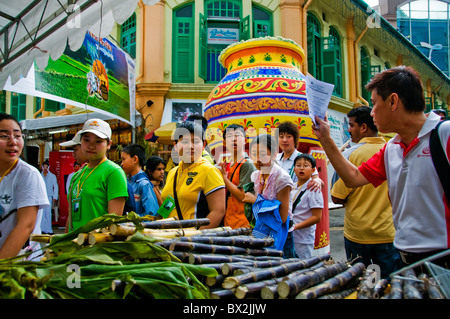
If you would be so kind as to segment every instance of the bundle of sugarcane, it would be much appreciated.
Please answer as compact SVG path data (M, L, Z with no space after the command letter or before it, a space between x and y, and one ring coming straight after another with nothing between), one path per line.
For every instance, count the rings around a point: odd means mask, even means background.
M201 218L197 219L177 220L164 221L166 220L149 221L149 222L146 221L142 222L143 228L160 229L183 228L187 228L194 227L198 228L202 226L206 226L210 224L210 220L207 218Z
M274 238L257 238L250 236L194 236L192 237L181 237L176 240L183 241L199 243L215 245L220 245L241 247L250 248L260 248L269 247L274 244Z
M199 220L195 219L191 220L183 220L181 221L172 219L160 220L153 222L145 222L145 225L155 224L155 225L141 229L139 231L148 237L164 239L187 237L199 235L211 235L215 233L231 230L229 227L220 227L209 229L204 229L200 230L194 228L190 225L203 225L210 221L207 219L203 219ZM113 224L109 226L109 232L114 236L131 236L138 231L138 228L132 224L128 223L126 224ZM187 226L184 228L178 226Z
M240 255L263 256L267 256L282 257L282 251L278 251L273 249L256 249L225 245L206 244L194 242L178 241L169 241L167 242L161 242L160 245L164 247L170 251L190 251L196 253L208 253L230 255Z
M240 269L247 268L267 268L271 267L278 266L285 263L294 262L298 260L296 257L291 259L273 259L261 261L246 261L242 262L226 263L222 264L221 270L222 274L227 275L235 275L235 271Z
M366 266L362 263L356 263L349 268L340 273L333 277L332 277L317 285L302 291L295 297L298 299L315 299L324 295L335 292L343 288L348 289L345 285L350 283L360 276L363 272Z
M425 273L416 274L414 270L410 268L406 268L398 274L393 276L386 294L384 295L380 294L374 297L375 298L391 299L446 299L439 286L436 282L434 278Z
M303 260L297 258L285 259L277 265L259 269L255 268L247 268L244 274L227 276L224 272L215 278L210 278L209 282L215 284L211 287L217 287L217 283L222 283L222 288L212 288L210 297L216 299L221 299L236 298L240 299L247 298L262 298L266 299L283 298L292 298L298 295L307 288L312 289L305 295L309 298L316 298L335 292L340 289L348 291L342 291L342 298L346 296L350 291L354 291L357 285L356 281L364 268L364 264L358 264L351 267L345 262L339 263L334 263L329 254L321 256L318 256ZM252 263L250 262L238 262L223 265L222 269L226 269L228 274L243 267L260 266L265 265L261 262ZM274 261L269 262L264 262L266 266ZM331 297L339 297L336 295ZM279 289L281 287L288 287ZM281 289L281 296L279 293Z
M294 297L303 290L321 283L330 278L342 272L348 268L347 263L336 263L329 265L324 265L319 268L300 273L288 279L281 281L278 285L278 293L280 297L285 298Z
M319 256L297 261L263 269L253 272L241 275L235 276L230 276L226 278L222 284L223 288L231 289L247 283L254 282L284 276L294 271L302 269L308 268L321 261L330 259L330 255L326 254L328 255Z

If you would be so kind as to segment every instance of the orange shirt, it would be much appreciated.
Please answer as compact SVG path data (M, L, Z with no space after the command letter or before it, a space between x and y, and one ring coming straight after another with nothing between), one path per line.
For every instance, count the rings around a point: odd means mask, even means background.
M249 222L246 217L244 211L244 203L240 201L233 196L227 191L227 206L226 213L224 219L224 225L232 228L233 229L244 227L250 227ZM244 158L231 166L228 173L228 177L235 186L241 187L247 183L251 181L250 176L252 172L256 169L252 163L248 161Z

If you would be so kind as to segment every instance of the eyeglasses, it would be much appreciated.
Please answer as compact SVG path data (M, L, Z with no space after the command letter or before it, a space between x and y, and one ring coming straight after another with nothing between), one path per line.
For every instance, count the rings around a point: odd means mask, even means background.
M301 168L310 168L313 166L309 165L297 165L294 167Z
M8 142L12 139L18 140L23 138L23 135L20 133L16 133L12 135L10 134L6 134L2 133L4 134L0 134L0 141Z
M236 133L234 134L226 134L225 137L227 139L241 138L245 136L241 133Z

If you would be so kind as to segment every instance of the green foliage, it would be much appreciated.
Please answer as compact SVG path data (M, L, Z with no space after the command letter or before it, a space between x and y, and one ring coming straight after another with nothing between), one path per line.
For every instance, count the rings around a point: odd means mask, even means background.
M107 214L93 220L82 227L67 234L54 236L51 242L46 248L55 252L57 256L41 262L17 261L18 258L0 260L0 299L26 299L30 298L51 299L99 299L139 298L174 299L209 298L209 291L198 278L204 276L217 276L217 270L210 268L182 263L165 248L154 244L155 240L138 232L126 241L117 241L101 243L90 246L80 246L72 241L78 234L109 226L114 223L133 223L142 229L140 222L146 220L133 213L123 216L111 215ZM69 266L74 266L79 269L78 277ZM79 288L70 284L74 279L78 280Z

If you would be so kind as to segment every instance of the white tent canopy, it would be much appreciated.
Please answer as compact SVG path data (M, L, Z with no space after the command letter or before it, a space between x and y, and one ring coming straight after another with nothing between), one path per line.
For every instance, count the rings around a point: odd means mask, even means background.
M21 76L25 77L35 61L40 71L46 68L49 57L56 61L63 53L67 44L73 52L81 47L87 30L100 38L108 37L116 23L121 24L132 15L136 8L138 1L142 1L145 5L151 5L160 1L158 0L0 0L0 85L1 89L11 75L11 83L15 84Z
M97 118L98 119L107 120L114 119L114 117L103 113L95 112L90 113L61 116L50 117L34 119L24 120L20 121L21 126L23 131L30 131L39 130L52 129L60 127L64 127L77 124L82 124L89 119Z

